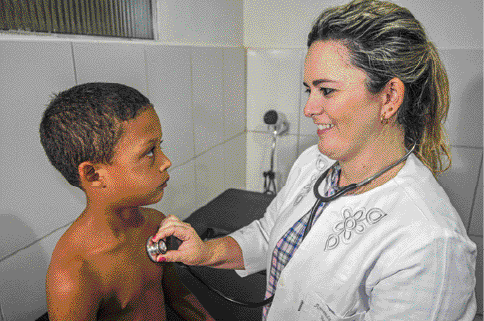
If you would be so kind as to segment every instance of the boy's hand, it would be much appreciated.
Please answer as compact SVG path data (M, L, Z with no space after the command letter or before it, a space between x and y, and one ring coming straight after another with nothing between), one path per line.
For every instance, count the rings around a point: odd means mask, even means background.
M164 254L158 255L156 259L159 262L181 262L187 265L204 265L204 263L208 261L210 255L208 246L202 241L194 229L187 223L180 221L177 217L170 215L163 220L157 233L152 239L153 242L157 242L162 239L164 240L168 237L173 235L182 241L182 243L177 250L169 251Z

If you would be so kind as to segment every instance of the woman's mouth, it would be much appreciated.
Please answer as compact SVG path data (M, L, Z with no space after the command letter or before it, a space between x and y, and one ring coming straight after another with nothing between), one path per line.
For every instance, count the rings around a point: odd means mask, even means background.
M318 131L317 129L318 136L319 135L321 135L325 133L334 127L334 125L330 124L317 124Z

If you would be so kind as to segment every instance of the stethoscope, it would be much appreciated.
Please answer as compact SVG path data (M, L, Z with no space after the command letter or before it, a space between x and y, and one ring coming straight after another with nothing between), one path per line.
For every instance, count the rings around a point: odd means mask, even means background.
M366 179L359 183L355 183L339 188L333 195L327 196L320 195L319 189L320 185L326 178L329 172L339 165L337 161L321 175L316 181L313 188L314 195L317 199L311 210L309 219L301 241L305 238L312 227L316 213L321 204L333 201L351 191L368 184L380 176L401 163L405 161L416 148L416 142L409 151L400 159L394 163L386 167L374 175ZM182 241L173 236L171 236L154 244L151 240L152 236L148 240L146 246L147 253L149 257L153 262L158 263L155 259L155 255L164 254L170 250L177 250ZM244 307L256 308L269 304L273 301L274 295L260 302L254 302L240 301L226 296L218 290L213 288L207 284L192 271L190 267L182 263L178 262L179 266L187 269L191 275L213 292L217 294L222 298L228 301Z

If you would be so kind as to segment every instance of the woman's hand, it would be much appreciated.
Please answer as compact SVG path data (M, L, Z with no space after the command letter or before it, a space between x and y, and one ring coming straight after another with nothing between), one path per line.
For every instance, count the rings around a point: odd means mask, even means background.
M168 237L173 235L182 241L181 245L179 246L178 250L173 250L157 256L156 260L159 262L181 262L187 265L205 265L203 264L209 260L209 248L200 238L196 232L189 223L182 222L176 217L172 215L168 215L162 222L158 231L152 240L155 243L162 239L164 240Z

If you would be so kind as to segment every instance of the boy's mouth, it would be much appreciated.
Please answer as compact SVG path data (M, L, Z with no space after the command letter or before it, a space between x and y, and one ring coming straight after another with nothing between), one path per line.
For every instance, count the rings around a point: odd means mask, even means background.
M167 182L169 181L170 177L168 177L159 187L159 188L163 188L167 186Z

